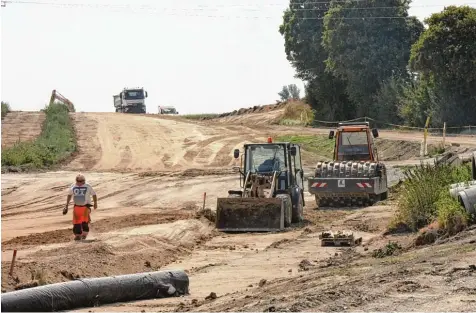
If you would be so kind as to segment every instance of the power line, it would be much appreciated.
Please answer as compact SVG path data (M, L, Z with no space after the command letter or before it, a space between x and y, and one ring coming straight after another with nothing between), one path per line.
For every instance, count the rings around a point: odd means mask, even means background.
M2 6L4 7L6 3L15 4L24 4L43 5L72 8L94 8L117 9L125 9L131 13L139 13L133 10L138 10L150 15L155 15L159 10L167 15L175 16L196 17L219 18L257 19L274 19L277 17L269 16L236 16L214 15L201 15L197 14L191 15L181 15L174 13L169 13L168 11L203 11L212 6L206 5L199 5L199 8L159 8L148 5L143 5L136 7L130 5L104 4L70 3L65 3L21 0L2 0ZM333 19L354 20L377 19L410 19L413 17L397 16L371 16L369 17L350 17L330 18ZM366 11L378 9L396 9L401 7L393 6L383 6L379 7L339 8L345 10L353 10ZM328 9L324 8L298 8L291 10L296 11L310 12L313 11L324 11ZM329 1L317 1L313 2L292 3L293 5L316 4L329 4ZM325 17L296 17L300 20L323 20ZM443 7L448 5L420 5L418 6L411 6L414 7ZM238 5L221 5L221 7L227 8L239 6L244 6L244 4ZM470 3L458 4L459 5L471 5L476 4L476 2L468 2ZM334 2L341 3L347 2L344 0L334 0ZM368 1L370 0L348 0L350 1L359 2ZM262 10L258 10L246 9L250 11L258 12ZM283 5L269 3L266 5Z
M344 10L360 10L367 11L365 10L384 9L397 9L402 8L399 6L383 6L379 7L359 7L347 8L341 7L337 9ZM327 8L300 8L296 9L292 9L292 11L325 11L330 10ZM412 6L412 8L418 8L437 7L443 7L448 5L415 5L417 6ZM471 3L467 3L459 4L460 5L476 5L476 2L469 2Z
M71 7L118 8L130 9L134 7L130 5L104 4L80 3L67 3L49 2L39 1L17 0L4 0L3 3L20 4L46 5L50 6ZM250 6L257 6L256 4L250 5L252 4L217 4L215 5L198 5L197 8L180 8L179 10L202 10L205 8L219 7L224 8L243 7ZM345 8L339 8L345 10L363 10L380 9L401 8L398 6L382 6L380 7L367 7ZM314 4L330 4L330 1L320 1L316 2L312 2L290 3L289 6L298 6ZM328 10L327 8L293 8L294 11L301 11ZM440 4L438 5L417 5L411 6L412 8L419 7L444 7L452 4ZM282 6L285 4L277 3L265 3L260 6ZM141 5L140 8L149 10L152 9L156 9L155 7L148 5ZM454 5L474 5L476 2L453 4ZM334 3L345 3L345 0L334 0ZM360 2L369 1L371 0L349 0L347 1ZM176 8L164 8L164 10L177 10ZM253 11L261 11L258 9L247 9Z

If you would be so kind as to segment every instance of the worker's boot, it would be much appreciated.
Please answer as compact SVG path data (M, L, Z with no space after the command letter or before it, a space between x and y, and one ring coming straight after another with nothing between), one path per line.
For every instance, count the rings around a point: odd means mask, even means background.
M81 239L84 240L87 238L88 234L88 232L83 232L81 236Z

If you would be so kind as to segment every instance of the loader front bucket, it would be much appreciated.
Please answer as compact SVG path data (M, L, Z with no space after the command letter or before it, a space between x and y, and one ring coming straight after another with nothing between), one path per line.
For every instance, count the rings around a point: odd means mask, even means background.
M216 228L221 231L238 232L248 232L255 231L262 232L283 230L285 218L283 199L277 198L217 198L216 224Z

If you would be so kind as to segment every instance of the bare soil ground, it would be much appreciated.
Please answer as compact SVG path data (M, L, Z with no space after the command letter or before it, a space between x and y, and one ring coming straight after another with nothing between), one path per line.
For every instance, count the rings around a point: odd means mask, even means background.
M253 121L239 125L224 123L109 113L74 113L79 139L79 154L60 172L2 175L2 292L9 291L33 280L50 283L85 277L106 276L181 267L189 272L191 295L184 298L154 300L111 305L82 311L167 311L346 310L374 310L390 308L397 310L431 310L430 304L440 301L438 307L459 311L474 305L474 272L469 265L474 264L474 230L468 231L458 239L425 248L404 250L396 256L380 259L373 258L369 254L393 240L405 247L411 243L414 235L385 235L385 230L395 208L391 200L376 206L355 210L316 210L313 198L306 193L305 222L281 233L263 234L225 234L216 232L210 222L196 214L206 192L206 207L215 209L217 197L226 196L227 190L239 186L238 174L231 172L232 150L246 142L261 141L274 134L299 133L327 133L327 130L258 125ZM77 171L82 171L99 196L99 209L92 212L90 242L72 242L71 214L61 215L67 190ZM381 132L382 152L390 159L395 152L401 153L395 162L415 157L419 151L419 144L404 139L413 136ZM363 238L363 246L344 249L320 246L319 231L330 229L350 229ZM13 249L18 249L17 263L13 277L7 276ZM402 143L391 145L390 139L400 139ZM205 299L212 292L216 293L217 299ZM313 166L316 161L311 159L304 165Z
M75 118L76 131L79 135L79 156L64 168L72 170L119 171L139 171L174 170L192 168L208 168L228 166L232 165L233 159L233 149L241 146L246 142L261 141L266 140L269 133L252 129L248 127L232 126L215 126L211 127L205 124L187 122L182 119L160 118L145 118L141 115L120 115L113 113L76 113Z
M42 125L45 119L45 115L41 112L28 112L10 111L2 121L2 148L14 146L13 145L17 142L31 141L37 138L41 132Z

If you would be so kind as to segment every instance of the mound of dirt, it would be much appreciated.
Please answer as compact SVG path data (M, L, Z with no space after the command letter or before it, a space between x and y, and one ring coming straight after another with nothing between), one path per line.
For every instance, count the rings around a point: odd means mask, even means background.
M220 114L217 116L205 116L199 119L202 120L207 120L227 117L244 115L247 114L266 113L272 111L282 109L290 102L280 102L276 104L263 105L259 106L255 106L247 108L243 108L229 112L224 113Z
M210 222L215 223L216 221L216 213L209 208L204 208L206 209L201 209L196 213L195 217L199 219L203 217L210 221Z
M103 233L116 230L120 228L145 226L146 225L160 224L169 223L193 217L191 212L164 209L163 212L150 214L142 214L113 217L96 221L91 224L91 230L97 233ZM25 236L19 236L4 242L2 242L2 249L23 249L30 246L53 244L70 242L72 238L72 232L70 228L66 229L62 229L40 233L36 233Z
M421 143L401 140L390 140L378 138L375 141L381 160L386 161L406 160L421 156L420 155ZM428 151L432 146L434 145L428 145Z
M34 280L50 283L61 282L86 277L98 277L155 271L183 256L192 252L196 246L203 244L213 236L213 227L208 223L194 219L184 221L180 221L168 224L151 225L114 231L105 233L95 233L96 240L92 239L82 242L69 241L68 243L58 245L42 246L41 250L23 251L22 257L18 257L13 277L8 276L10 262L2 262L2 290L10 291ZM34 273L41 273L40 277L35 277Z

